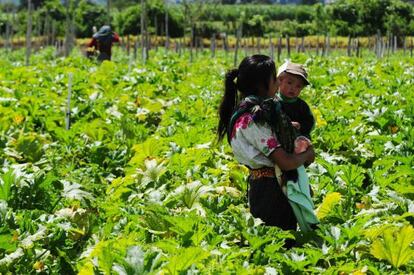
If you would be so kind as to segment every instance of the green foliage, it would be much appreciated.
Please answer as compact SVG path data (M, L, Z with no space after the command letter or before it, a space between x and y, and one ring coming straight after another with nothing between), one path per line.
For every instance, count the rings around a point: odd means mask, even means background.
M308 35L323 35L328 34L346 36L367 36L376 35L379 30L383 35L392 34L399 36L406 36L414 33L413 12L413 6L405 1L377 0L358 1L354 0L338 0L325 6L315 1L304 1L304 5L269 5L263 2L258 2L254 4L224 4L216 5L216 1L201 1L203 5L196 5L170 4L165 7L165 0L147 1L148 30L152 34L164 35L165 29L165 13L168 12L169 24L169 32L171 37L181 37L186 33L190 32L190 24L194 24L196 36L210 38L213 34L226 33L235 34L240 22L243 26L243 33L247 36L261 36L275 33L301 36ZM71 2L70 12L75 24L75 30L77 37L91 37L93 26L99 27L107 21L107 13L105 6L85 0ZM114 29L122 35L140 35L140 21L141 9L140 4L129 0L112 1L111 22ZM53 21L57 35L64 36L66 26L66 12L62 2L57 0L47 0L34 3L37 7L34 13L34 22ZM14 29L18 34L23 35L26 30L26 4L23 4L17 18L13 21ZM5 30L7 17L10 23L12 15L0 16L0 30ZM43 23L38 32L45 28ZM306 2L313 2L313 5L306 5Z
M44 142L42 138L34 133L32 133L28 135L22 135L15 141L15 145L14 149L15 149L18 155L17 156L21 161L26 162L36 162L40 160L44 153L43 146Z
M410 225L402 227L400 230L387 229L383 232L382 239L376 239L373 243L371 248L371 252L375 257L379 259L386 260L390 263L395 267L398 268L409 263L414 256L414 251L411 247L411 245L414 241L414 228Z
M410 93L414 73L412 59L400 55L383 59L347 57L326 58L292 55L293 61L306 63L312 84L300 94L311 106L317 121L312 137L317 156L316 162L307 168L315 195L314 199L322 224L311 234L283 231L275 227L268 227L250 215L246 198L248 170L236 162L227 144L216 144L217 106L222 95L223 73L233 65L233 56L218 51L215 59L208 53L199 53L190 67L187 54L180 58L177 53L151 52L151 57L145 65L131 60L116 48L113 61L98 65L84 59L76 52L67 59L53 57L49 48L34 55L34 66L23 66L24 51L0 52L0 111L0 159L4 165L0 176L0 272L17 274L46 273L71 274L114 273L125 274L186 273L237 274L289 273L304 274L386 274L414 272L412 257L413 185L413 99ZM64 121L69 71L73 73L71 129L66 130ZM294 240L298 245L287 251L284 244Z
M79 37L90 37L93 35L92 30L93 26L97 27L98 29L105 24L107 19L107 15L106 11L104 7L95 5L90 2L85 0L78 1L78 6L75 12L76 34Z
M167 9L168 15L169 29L169 33L171 37L181 37L184 33L184 16L179 8L174 6L166 8L163 2L155 1L150 1L147 7L147 15L149 22L150 28L152 29L151 33L161 34L161 30L164 29L165 21L165 12ZM141 16L141 5L131 5L122 11L116 14L115 19L119 32L124 35L136 35L140 34ZM157 21L157 25L158 29L156 31L154 22L155 18Z
M7 202L11 197L11 189L13 185L14 185L16 180L12 170L9 170L9 171L3 174L1 178L2 182L1 181L0 192L0 200L3 200Z
M318 219L322 219L329 215L330 212L333 211L334 206L338 204L340 202L341 198L341 194L337 192L332 192L334 193L330 193L325 196L321 204L317 210L316 209Z

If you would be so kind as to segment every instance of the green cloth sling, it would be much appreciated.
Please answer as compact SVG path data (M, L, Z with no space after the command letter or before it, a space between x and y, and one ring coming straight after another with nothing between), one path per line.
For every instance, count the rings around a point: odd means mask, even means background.
M298 174L298 182L290 181L287 182L287 196L290 204L293 210L300 228L304 232L308 232L313 230L311 226L320 222L314 213L314 205L311 198L310 193L310 189L309 180L303 165L297 168Z

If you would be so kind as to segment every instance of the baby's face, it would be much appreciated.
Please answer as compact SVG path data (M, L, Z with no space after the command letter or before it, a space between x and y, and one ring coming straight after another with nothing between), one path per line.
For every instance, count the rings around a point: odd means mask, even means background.
M280 84L279 85L279 89L282 95L288 98L295 98L299 96L302 89L304 88L305 84L302 78L299 76L288 73L286 73L282 75L284 76L279 77Z

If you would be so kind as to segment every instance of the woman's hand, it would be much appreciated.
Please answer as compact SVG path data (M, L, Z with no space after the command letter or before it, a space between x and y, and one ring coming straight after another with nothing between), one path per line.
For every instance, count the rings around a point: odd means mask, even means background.
M315 153L312 145L311 144L303 154L306 154L306 160L304 164L308 165L314 162L315 160Z
M314 162L315 158L315 153L312 146L309 146L307 150L305 152L298 154L290 154L286 152L283 148L278 148L271 153L269 157L274 163L278 165L280 169L285 170L293 170L306 163L310 163Z
M300 137L297 137L294 143L295 147L294 151L297 155L298 154L305 152L308 148L308 147L312 145L311 141L307 138L303 136L298 136Z

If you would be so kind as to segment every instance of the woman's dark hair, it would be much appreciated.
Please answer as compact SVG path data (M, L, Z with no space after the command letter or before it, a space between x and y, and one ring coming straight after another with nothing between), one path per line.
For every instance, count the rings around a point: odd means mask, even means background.
M217 131L219 141L222 140L227 132L231 117L237 104L237 91L240 91L242 98L251 95L259 95L260 90L268 89L269 82L272 76L276 80L276 69L274 61L269 57L265 55L253 55L244 58L237 69L233 69L227 72L225 76L225 92L219 108L219 123Z

